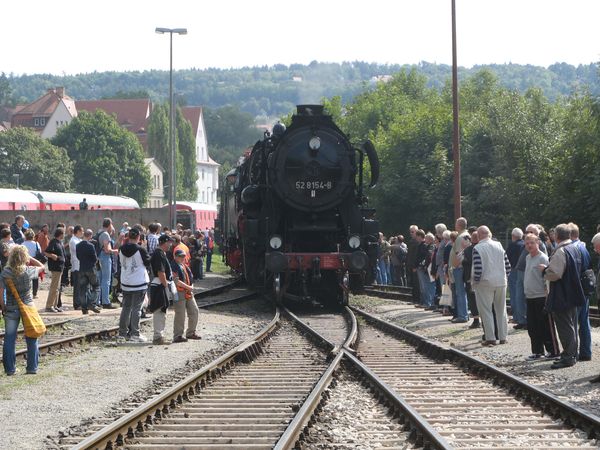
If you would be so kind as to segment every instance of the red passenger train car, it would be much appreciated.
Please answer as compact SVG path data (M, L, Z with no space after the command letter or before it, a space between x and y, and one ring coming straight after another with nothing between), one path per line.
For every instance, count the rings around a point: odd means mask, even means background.
M139 204L133 199L128 197L74 193L55 192L45 191L32 191L16 189L0 189L0 210L22 211L41 210L70 210L79 209L79 203L85 198L89 210L100 209L139 209Z

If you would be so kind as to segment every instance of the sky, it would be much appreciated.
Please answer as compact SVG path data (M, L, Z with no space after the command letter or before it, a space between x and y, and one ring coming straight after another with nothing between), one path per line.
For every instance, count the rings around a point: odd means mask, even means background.
M358 61L409 64L424 62L451 64L451 0L303 0L299 1L247 0L106 0L93 2L88 0L3 1L0 17L0 72L17 75L38 73L73 74L98 71L169 70L169 36L154 33L156 27L187 28L188 35L173 37L173 68L178 69L218 67L231 68L293 63ZM600 0L456 0L457 22L458 64L465 67L491 63L514 63L547 66L556 62L564 62L576 65L600 61Z

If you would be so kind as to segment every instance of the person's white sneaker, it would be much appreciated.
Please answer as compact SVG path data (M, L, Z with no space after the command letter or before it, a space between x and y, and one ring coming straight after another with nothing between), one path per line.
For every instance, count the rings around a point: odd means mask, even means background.
M141 335L137 336L134 336L130 337L129 341L131 342L144 343L148 341L148 340L145 336Z

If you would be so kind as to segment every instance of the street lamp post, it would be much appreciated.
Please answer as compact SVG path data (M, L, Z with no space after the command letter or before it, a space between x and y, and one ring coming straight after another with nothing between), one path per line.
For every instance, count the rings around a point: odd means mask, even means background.
M13 174L13 176L16 180L16 189L20 189L20 174L18 173Z
M159 34L164 34L168 33L170 37L170 60L169 83L169 103L170 107L169 116L169 135L170 157L170 173L169 206L169 218L171 229L176 229L176 185L175 150L174 127L174 114L173 81L173 33L183 35L187 34L187 28L166 28L156 27L155 32Z
M115 186L115 196L118 196L118 188L119 184L116 180L111 183Z
M453 161L454 171L453 169L454 212L455 220L462 216L461 193L460 147L459 146L459 115L458 92L457 57L456 26L456 17L455 0L451 0L452 37L452 87L453 109Z

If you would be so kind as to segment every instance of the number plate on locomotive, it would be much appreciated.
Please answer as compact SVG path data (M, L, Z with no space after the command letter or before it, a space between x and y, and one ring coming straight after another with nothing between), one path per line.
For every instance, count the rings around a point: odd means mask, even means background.
M331 190L334 184L330 181L297 181L295 184L295 188L298 190Z

